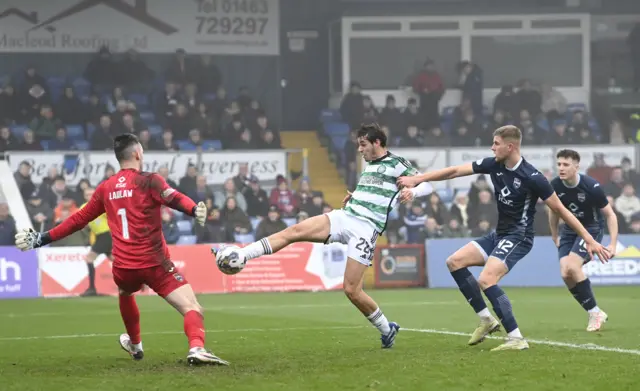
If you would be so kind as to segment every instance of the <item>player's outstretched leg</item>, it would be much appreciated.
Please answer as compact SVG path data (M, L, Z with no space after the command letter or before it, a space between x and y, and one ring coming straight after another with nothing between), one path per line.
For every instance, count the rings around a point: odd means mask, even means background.
M89 296L96 296L97 294L95 283L95 268L94 263L97 258L98 254L92 251L91 251L85 256L85 260L87 265L88 271L89 287L85 292L80 295L84 297Z
M508 271L507 266L497 258L489 257L485 266L479 277L478 282L484 293L491 303L496 314L502 323L508 335L508 340L491 351L510 350L521 350L529 348L528 344L522 335L518 327L513 311L511 303L506 294L497 284L500 280Z
M382 348L390 348L394 345L395 339L400 329L396 323L389 322L377 304L368 294L363 291L364 274L368 266L348 257L345 270L343 288L345 293L348 298L369 321L374 326L380 331L381 335Z
M188 283L177 288L165 296L165 300L168 302L184 316L184 331L189 343L189 351L187 356L187 360L190 365L208 364L221 365L229 365L228 362L218 357L213 353L205 349L205 333L203 309L199 304L191 286Z
M575 253L571 252L560 260L561 275L566 285L573 296L576 300L589 315L587 330L591 332L600 330L608 318L608 315L598 307L595 297L591 288L591 283L582 270L583 258Z
M279 251L290 244L297 242L309 242L324 243L328 238L330 234L330 225L329 218L325 215L320 215L305 220L300 223L291 226L277 233L253 243L247 246L242 249L244 255L247 260L274 253Z
M480 324L473 333L468 343L471 345L475 345L483 341L488 335L499 330L500 324L489 311L481 293L479 285L475 278L468 269L469 266L482 266L484 263L484 256L473 244L469 243L457 251L447 259L446 263L461 292L480 318Z
M127 333L120 336L120 345L126 352L130 354L133 359L137 360L141 360L144 356L140 333L140 313L134 296L121 290L119 297L119 305L120 311Z

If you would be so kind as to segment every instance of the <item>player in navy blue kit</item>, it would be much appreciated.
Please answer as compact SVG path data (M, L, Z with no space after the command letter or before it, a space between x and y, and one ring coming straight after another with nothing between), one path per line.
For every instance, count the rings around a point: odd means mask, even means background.
M584 239L587 252L596 254L604 260L609 258L608 250L595 240L572 213L566 209L545 177L534 167L521 157L521 131L515 126L508 125L497 129L494 133L492 149L494 157L482 159L472 163L447 168L411 177L398 178L398 185L410 188L427 181L441 181L474 174L490 174L497 202L499 221L495 231L464 246L447 259L446 263L460 290L480 318L480 324L472 334L469 344L474 345L483 341L487 335L499 330L500 324L490 313L482 297L480 287L491 303L496 314L508 334L508 340L492 351L528 349L528 344L521 334L513 313L511 303L504 292L497 284L532 248L534 236L533 226L536 202L539 197L559 216ZM477 281L467 268L471 266L485 266ZM412 201L407 191L401 198L402 202Z
M579 174L580 155L577 151L566 149L557 152L557 166L559 176L552 180L551 184L563 205L574 215L596 240L601 241L603 237L605 220L611 237L611 243L608 247L610 256L614 257L618 231L618 224L616 215L608 201L603 189L596 180L588 176ZM585 248L583 240L570 228L564 225L560 229L560 237L558 237L560 217L555 213L549 212L549 221L552 237L557 247L560 261L561 275L566 285L574 297L589 314L587 331L599 331L608 318L607 314L598 307L591 286L590 281L585 275L582 269L583 264L590 261L591 257Z

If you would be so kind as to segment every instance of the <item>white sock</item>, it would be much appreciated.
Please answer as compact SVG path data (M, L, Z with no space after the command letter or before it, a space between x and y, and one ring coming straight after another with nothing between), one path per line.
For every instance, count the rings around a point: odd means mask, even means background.
M373 325L384 335L388 334L391 330L388 321L386 317L378 307L372 314L366 317L371 323Z
M590 313L597 313L601 311L601 309L597 306L595 306L595 307L587 311Z
M247 260L253 259L261 256L267 254L272 254L273 251L269 242L267 238L264 238L247 246L242 249L246 259Z
M131 346L133 350L137 352L138 351L143 351L142 342L140 342L136 344L131 343Z
M490 318L494 318L488 309L487 307L479 312L477 312L477 315L481 318L485 318L483 319Z
M516 329L508 333L508 337L511 338L518 338L522 339L523 337L519 329L520 328L516 328Z

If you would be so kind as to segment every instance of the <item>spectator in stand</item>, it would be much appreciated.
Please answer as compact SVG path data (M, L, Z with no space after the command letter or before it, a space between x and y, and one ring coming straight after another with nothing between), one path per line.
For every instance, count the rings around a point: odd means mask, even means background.
M270 199L270 205L276 205L279 209L282 215L286 217L294 217L297 210L296 198L291 190L290 190L288 182L282 175L278 175L276 180L277 185L271 190Z
M260 139L259 141L260 143L258 147L261 149L281 149L282 147L278 140L277 140L275 135L273 131L269 130L268 130L264 132L263 132L261 141Z
M35 191L30 197L26 199L26 204L25 204L27 212L31 218L32 225L37 232L44 232L52 228L54 220L53 217L53 209L46 203L42 199Z
M481 145L485 146L489 146L493 144L493 132L498 128L509 124L508 118L504 111L499 109L500 110L495 110L492 117L480 136Z
M249 164L245 162L238 164L238 173L232 179L236 190L242 193L249 189L250 185L250 181L253 176L249 172Z
M171 245L176 244L181 235L180 236L180 231L171 213L167 208L163 208L161 213L162 225L162 232L165 239L166 243Z
M301 211L297 214L296 219L296 223L299 223L309 218L309 214L304 211Z
M23 98L21 109L22 118L28 119L32 119L40 114L41 108L45 105L50 106L51 102L50 96L44 88L40 84L36 84L29 88L26 94L22 96Z
M566 114L568 103L567 99L558 91L548 84L542 84L541 89L542 92L541 97L542 100L541 109L550 123L558 119L564 118Z
M267 218L263 219L258 225L256 231L255 240L259 240L265 238L281 231L287 228L287 224L282 220L278 207L274 205L270 206L268 211Z
M450 141L447 135L443 132L441 128L436 126L428 130L425 135L424 140L424 145L428 147L443 147L450 146Z
M38 188L38 194L44 194L53 184L57 178L61 175L56 166L51 166L47 172L47 176L43 177L41 182ZM81 193L79 201L80 203L84 203L84 193Z
M239 104L235 101L231 101L225 109L219 119L220 124L220 128L223 133L223 139L224 137L224 132L229 130L232 123L237 121L242 123L242 117Z
M161 166L158 170L157 172L167 183L171 188L177 189L178 187L177 183L169 177L169 170L167 166Z
M469 199L466 195L461 192L457 192L455 196L452 204L450 209L450 213L451 219L455 219L459 222L462 227L468 227L469 213L468 207L469 203Z
M622 234L628 233L629 227L626 221L624 216L617 210L615 206L615 202L613 197L607 194L607 198L609 205L611 205L616 215L619 229L619 233ZM605 223L605 228L606 234L609 234L607 225ZM631 223L633 223L635 219L633 215Z
M489 221L491 227L495 227L497 223L497 217L495 213L495 203L489 190L483 190L478 193L478 199L479 201L469 213L469 226L474 227L478 227L481 220L485 220Z
M45 202L54 209L62 202L63 198L67 198L74 199L73 195L66 186L66 182L63 176L59 175L54 180L51 185L47 187L40 190L40 195L44 202Z
M451 138L451 146L456 147L468 147L477 146L479 143L479 137L476 135L471 133L468 127L465 123L460 123L455 129L454 135Z
M354 190L356 186L358 177L357 168L358 151L357 134L357 130L351 130L349 139L346 140L343 151L344 155L344 161L346 169L346 182L348 190Z
M402 133L405 129L405 123L403 115L401 111L396 106L396 101L393 95L389 94L386 98L386 105L382 110L379 116L379 120L380 124L389 128L390 135L394 137Z
M482 71L479 66L468 61L463 61L459 66L459 71L460 75L459 80L459 85L462 91L462 99L468 99L471 107L475 115L479 117L483 116L483 78Z
M479 202L479 193L484 190L488 191L493 200L493 194L491 193L491 189L488 183L487 178L484 174L480 174L474 182L472 182L471 187L468 193L468 201L469 207L472 211Z
M147 128L146 124L139 120L136 120L132 114L126 113L121 117L121 120L113 120L114 128L114 132L117 134L127 133L138 134L142 130Z
M22 94L28 94L31 88L36 85L41 86L48 94L49 89L45 78L37 72L35 66L31 65L25 69L24 77L21 90Z
M250 107L254 99L251 96L248 87L244 86L241 86L238 91L237 101L239 105L240 111L243 112L247 111Z
M91 136L90 141L90 148L93 150L109 150L113 148L113 137L114 133L112 129L112 125L111 118L107 115L102 115L100 118L99 124Z
M110 178L110 177L115 175L116 171L114 167L110 164L107 164L106 168L105 166L104 176L100 182L101 183Z
M32 167L30 163L26 160L21 162L17 170L14 174L14 179L19 189L21 195L23 199L27 199L36 189L36 187L32 181L31 176L31 171Z
M86 118L86 106L75 94L75 92L72 86L65 86L62 97L57 102L55 108L56 117L64 124L81 124L85 122Z
M48 149L52 151L68 151L75 150L76 147L73 141L67 137L67 129L63 126L59 126L56 131L55 136L49 143Z
M124 57L119 64L120 81L123 85L127 86L130 91L145 91L148 84L153 81L156 73L143 62L139 57L137 51L133 49L129 49L124 53Z
M12 124L17 122L22 119L21 107L22 106L18 95L17 95L13 86L9 84L2 88L0 96L0 113L1 117L0 120L2 124Z
M441 226L445 225L450 218L450 214L445 205L442 201L438 193L434 191L434 192L429 195L426 207L426 214L431 217L435 219L438 225Z
M87 123L94 125L98 123L101 116L107 112L106 105L102 102L97 94L93 93L89 96L88 103L86 106L86 115L84 119Z
M233 178L229 178L224 181L222 190L214 193L214 200L220 201L225 200L229 198L234 198L237 206L243 211L247 211L247 202L242 192L239 191L236 187Z
M196 168L194 164L190 163L187 167L185 176L180 179L179 183L178 188L182 193L186 195L193 194L196 192L196 179L198 174Z
M415 98L409 98L407 102L407 106L403 112L404 118L405 130L411 125L416 125L419 131L425 129L424 117L421 115L417 101ZM402 133L398 133L399 136L402 136Z
M637 189L640 185L640 175L632 166L631 158L624 156L621 161L621 167L623 174L623 179L626 183L630 183Z
M565 120L557 120L553 122L551 131L548 132L546 136L546 144L553 145L567 145L575 143L570 134L567 131L567 125Z
M476 226L471 230L471 236L474 237L481 237L488 234L492 231L492 225L488 218L484 218L479 221L478 222Z
M203 142L200 131L197 129L193 129L189 131L187 140L189 143L190 147L185 148L187 149L192 149L200 151L204 150L203 149Z
M27 129L23 135L23 139L18 148L18 150L23 151L42 151L43 149L41 145L36 138L33 131L31 129Z
M199 130L204 138L210 140L219 139L220 137L219 131L216 119L210 113L205 102L200 102L195 113L192 117L192 127Z
M398 147L411 147L424 146L424 140L421 135L416 125L413 124L408 126L405 133L400 140Z
M254 140L252 132L249 128L245 127L243 131L240 134L240 139L236 141L233 145L233 149L242 150L246 150L257 149L259 146L258 141Z
M609 166L606 162L604 158L604 154L600 153L594 153L594 159L592 164L587 170L587 175L588 175L595 179L603 185L609 182L613 168ZM605 189L605 194L609 194L604 187L602 188Z
M216 89L216 99L212 102L210 106L212 114L216 120L220 121L223 117L225 110L230 107L230 102L227 96L227 90L221 86ZM239 112L239 106L238 108L238 114Z
M312 217L317 216L328 212L325 212L327 205L324 199L323 193L320 191L316 191L312 193L312 204L304 209Z
M459 220L455 219L450 219L447 224L444 228L444 236L451 238L461 238L468 237L469 233L468 229L464 226L460 224Z
M221 219L221 214L220 210L217 206L207 207L208 213L207 218L203 227L197 224L195 226L195 230L198 242L199 243L233 243L235 240L233 229Z
M54 219L57 224L63 220L63 212L68 210L69 215L74 213L78 211L79 209L71 193L67 192L62 198L60 202L54 208ZM68 215L64 218L68 217Z
M213 57L209 54L203 54L199 56L198 62L195 65L195 80L203 93L215 93L222 84L222 74L220 70L213 61Z
M373 123L378 121L379 114L373 103L371 96L366 95L363 99L363 104L364 108L363 115L363 123Z
M361 85L357 82L352 82L348 93L343 98L340 108L342 119L349 125L351 130L358 128L362 123L364 116L364 98L361 92Z
M205 176L199 174L196 178L196 183L194 191L191 193L184 193L187 195L196 203L203 202L207 199L211 198L215 200L223 200L227 197L221 196L214 196L213 192L207 184L207 180Z
M516 98L518 106L519 111L526 110L531 114L531 117L535 118L541 113L542 99L541 94L536 90L533 87L530 80L526 79L522 79L520 83L518 92L516 94Z
M271 131L277 139L276 144L280 144L280 138L278 132L274 130L270 125L267 117L265 113L261 113L256 117L255 124L251 130L252 130L255 139L263 139L264 133L268 131Z
M85 226L83 229L79 230L72 234L60 240L51 243L51 246L56 247L84 247L90 245L90 239L91 235L89 227ZM59 219L55 221L55 225L58 225L68 218L72 213L69 209L61 209Z
M413 92L419 96L420 102L420 111L423 117L423 123L425 128L429 128L439 126L440 122L439 109L439 103L445 91L444 84L440 75L436 69L435 64L432 60L428 59L424 64L422 69L415 77L412 82Z
M192 65L188 58L184 49L181 48L176 50L175 54L170 61L165 73L166 80L178 84L184 84L191 80L195 80L196 75L192 73L194 70Z
M533 121L530 114L527 110L522 110L520 113L520 118L518 126L519 126L522 132L522 139L526 145L541 145L544 138L544 130L540 129Z
M617 198L622 194L624 186L626 183L624 179L624 175L623 171L621 167L615 167L610 171L610 175L609 179L600 183L604 183L603 188L605 194L610 195L615 198Z
M78 183L74 192L73 193L73 197L77 205L81 205L88 201L87 200L85 196L85 193L86 189L91 188L91 186L90 182L86 179L81 179Z
M640 199L635 194L635 190L632 184L625 184L622 191L621 195L615 199L615 209L623 216L625 221L629 224L633 215L640 213Z
M428 217L423 208L419 202L414 202L408 210L404 218L404 235L401 231L401 235L406 237L406 242L412 244L419 243L424 240L421 237L421 230L425 223Z
M165 151L178 152L179 148L176 142L174 142L174 138L172 130L169 128L165 128L163 131L161 141L153 148L158 150Z
M172 82L166 82L165 87L163 95L157 99L157 113L159 118L169 119L173 116L177 106L180 101L180 95L178 94L177 85Z
M11 133L10 129L6 126L2 126L0 129L0 153L6 151L15 150L19 148L19 142L15 136Z
M480 139L484 133L483 125L481 117L476 116L473 111L469 109L463 112L461 121L454 125L455 128L466 127L467 131L466 135L469 139L473 144L470 145L479 145Z
M501 88L500 93L495 97L494 102L493 108L494 112L494 120L496 112L501 112L503 115L500 121L506 124L508 119L516 119L520 110L512 85L506 85Z
M192 128L192 121L189 115L187 108L184 104L180 103L175 106L175 111L173 116L168 119L168 127L172 129L175 138L179 140L187 139L189 132Z
M31 121L29 125L30 129L33 130L38 140L49 140L54 138L58 127L58 123L54 119L53 111L50 105L42 105L40 111L39 116Z
M198 107L201 101L198 92L198 88L196 84L192 83L189 83L185 85L182 99L182 103L187 107L187 112L193 113L197 112Z
M409 243L418 244L422 244L428 239L437 239L446 237L446 234L443 230L437 223L435 219L429 216L424 222L419 231L418 236L414 241L406 241Z
M230 197L226 199L225 206L222 211L221 216L222 220L227 224L234 234L247 234L252 232L252 226L249 218L245 212L238 207L234 197Z
M137 135L140 143L143 148L143 150L151 150L156 149L154 144L155 144L153 139L152 141L151 135L149 130L145 128L140 130Z
M104 87L111 86L116 83L119 77L118 72L118 67L113 58L108 46L105 45L100 48L96 56L88 64L84 74L84 77L93 85L94 89L97 87Z
M127 100L124 91L123 87L119 86L115 86L110 95L105 98L105 102L106 106L108 112L113 113L117 110L117 107L119 103L124 106L124 104Z
M256 177L252 177L249 181L249 187L243 192L247 205L247 214L251 217L258 217L263 218L267 215L270 204L269 203L269 198L266 192L261 188L258 180Z
M596 138L592 132L589 128L584 128L584 127L579 129L576 142L580 144L587 145L597 144L598 142Z
M260 104L256 99L252 99L250 102L248 107L244 108L241 112L243 118L243 122L250 125L252 127L256 124L257 118L261 115L265 115L265 111L262 108Z

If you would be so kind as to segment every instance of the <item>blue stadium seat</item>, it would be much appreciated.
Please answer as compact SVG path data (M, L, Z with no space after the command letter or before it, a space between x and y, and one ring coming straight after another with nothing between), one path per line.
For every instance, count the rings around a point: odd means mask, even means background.
M175 243L178 245L191 245L196 244L198 238L194 235L184 235L179 237L178 241Z
M129 100L130 100L135 103L138 109L138 111L140 111L145 108L149 108L149 97L145 94L137 93L133 93L129 95ZM141 115L142 117L142 112Z
M155 137L159 137L162 135L163 131L162 127L159 125L148 125L148 127L147 127L152 137L157 138Z
M258 218L257 218L253 217L255 218L251 218L251 222L252 228L254 232L256 231L257 227L261 220Z
M155 118L156 120L155 114L152 112L147 111L144 111L140 112L140 119L146 123L148 124L152 124L155 123Z
M344 149L348 136L332 136L331 138L334 146L339 150L341 151Z
M207 150L221 150L222 148L222 144L220 140L204 140L202 144L202 149L206 151Z
M453 118L453 114L456 107L454 106L446 106L448 107L444 107L442 110L441 116L443 120L450 120Z
M74 143L77 149L80 150L89 150L90 146L89 142L84 140L75 140Z
M66 127L67 131L67 135L70 139L75 140L84 140L85 138L85 134L84 129L82 125L67 125Z
M178 228L182 235L183 234L189 234L193 232L192 222L189 220L180 220L176 222Z
M50 142L50 140L41 140L40 143L43 149L45 150L49 150Z
M28 128L28 126L26 125L15 125L10 127L10 129L14 136L20 141L24 138L24 134Z
M187 140L177 140L176 143L181 151L195 151L196 149L195 145L189 141Z
M341 135L346 136L349 134L350 128L349 130L349 125L343 122L330 122L324 124L325 133L330 136L337 135Z
M283 220L287 226L291 226L295 224L296 224L296 218L283 218Z
M246 244L251 243L255 241L255 238L253 234L235 234L235 241L242 244Z
M87 139L90 140L93 133L96 129L95 125L94 125L90 123L88 125L87 123L86 131Z
M340 122L342 119L340 111L336 109L324 109L323 111L322 109L320 116L320 120L322 123L333 122Z
M567 108L569 112L582 111L586 112L588 111L586 105L582 103L569 103L567 107Z
M61 89L67 84L67 80L65 77L59 76L51 76L47 78L47 82L48 86L52 89L56 88Z
M550 126L548 120L545 118L541 118L541 119L537 121L536 125L541 129L547 131L551 130L550 129Z

